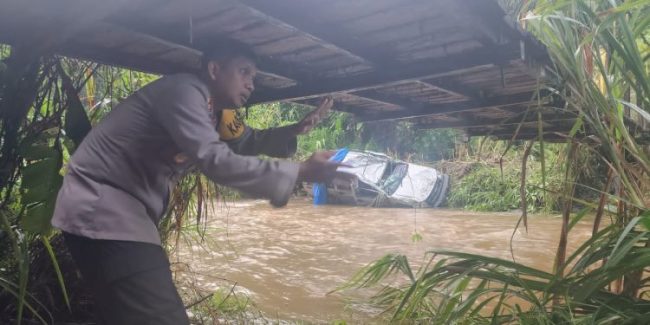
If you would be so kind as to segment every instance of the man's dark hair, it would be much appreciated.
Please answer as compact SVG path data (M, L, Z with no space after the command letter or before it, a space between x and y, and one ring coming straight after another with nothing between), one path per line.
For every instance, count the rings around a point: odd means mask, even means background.
M220 39L207 42L203 47L203 53L201 61L201 65L205 68L209 61L215 61L226 64L232 59L239 57L242 57L250 60L257 64L258 60L257 56L251 47L241 42L230 39Z

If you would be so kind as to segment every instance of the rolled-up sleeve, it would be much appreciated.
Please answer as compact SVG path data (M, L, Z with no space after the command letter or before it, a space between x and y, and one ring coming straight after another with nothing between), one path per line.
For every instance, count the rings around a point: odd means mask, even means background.
M176 80L170 78L164 90L155 101L156 111L155 115L159 122L170 135L174 142L183 152L196 161L196 165L207 177L220 184L229 186L255 196L269 198L272 204L276 206L282 206L286 204L293 190L297 177L299 167L297 163L277 160L264 160L254 157L242 156L234 153L225 142L221 141L218 134L210 122L207 107L207 90L198 80L194 82L188 82Z

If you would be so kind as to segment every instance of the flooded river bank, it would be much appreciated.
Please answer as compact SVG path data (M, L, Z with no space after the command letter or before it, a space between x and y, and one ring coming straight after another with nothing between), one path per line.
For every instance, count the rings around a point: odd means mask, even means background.
M507 259L511 258L510 241L519 213L482 213L443 209L379 209L343 206L314 206L305 199L295 199L286 208L276 209L263 201L251 201L219 203L209 221L205 245L181 248L177 260L192 266L197 284L206 290L217 289L215 278L225 278L246 289L257 308L274 319L299 320L316 323L326 323L342 318L352 323L371 321L376 311L357 306L349 307L343 294L326 294L347 280L362 267L388 253L398 253L407 255L412 264L419 265L426 251L433 249L451 250L482 254ZM529 233L522 228L515 234L513 245L517 262L545 270L551 270L559 236L560 218L556 216L534 216L529 219ZM576 225L570 236L571 248L589 238L591 224L585 223ZM412 238L415 231L423 238L415 243Z

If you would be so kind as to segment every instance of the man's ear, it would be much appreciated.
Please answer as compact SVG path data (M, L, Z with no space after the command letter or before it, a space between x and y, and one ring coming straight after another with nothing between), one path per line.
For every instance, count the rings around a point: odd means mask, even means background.
M209 61L207 65L208 74L211 80L216 80L218 75L220 71L220 64L214 61Z

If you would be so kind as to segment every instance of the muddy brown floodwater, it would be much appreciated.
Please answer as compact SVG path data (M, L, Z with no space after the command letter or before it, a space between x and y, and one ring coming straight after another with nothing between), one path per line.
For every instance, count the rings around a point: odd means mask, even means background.
M225 278L233 281L246 290L257 308L273 319L306 321L312 323L329 323L334 320L345 319L351 324L372 322L377 310L349 303L349 297L360 297L365 293L326 294L347 280L362 267L388 253L399 253L407 255L412 264L421 265L425 251L432 249L454 250L510 259L510 238L520 213L482 213L448 209L383 209L343 206L313 206L307 199L295 199L284 208L277 209L262 201L249 201L218 203L210 219L207 235L208 249L195 246L180 250L179 260L188 263L197 274L196 279L199 286L207 290L216 289L215 277ZM558 216L531 216L529 220L529 231L518 230L513 240L514 252L517 262L545 270L551 270L557 246L561 220ZM585 222L577 225L570 234L570 249L574 248L589 237L591 224ZM422 237L422 241L411 241L415 229Z

